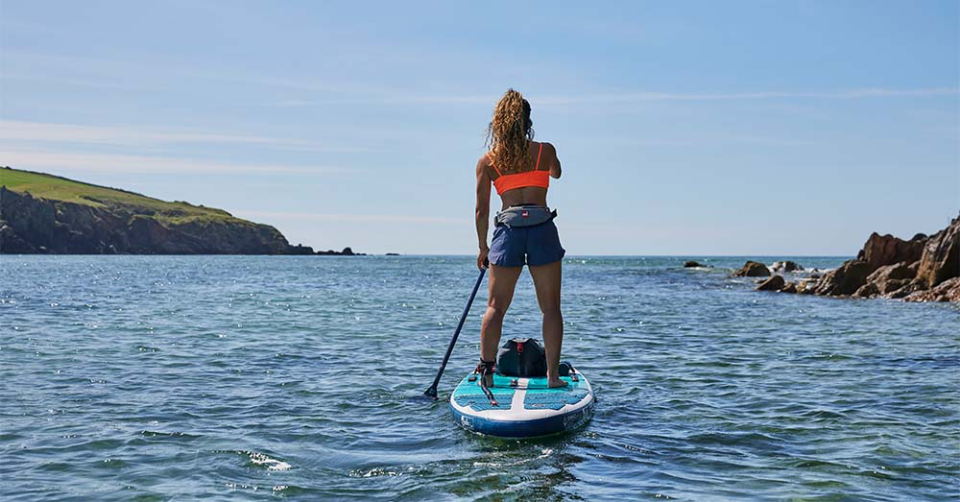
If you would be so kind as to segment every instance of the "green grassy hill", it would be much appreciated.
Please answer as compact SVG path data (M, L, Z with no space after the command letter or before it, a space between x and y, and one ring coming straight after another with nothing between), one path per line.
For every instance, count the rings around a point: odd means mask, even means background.
M128 191L100 186L42 173L7 168L0 170L0 253L95 253L169 254L309 254L313 251L306 247L292 247L276 228L234 217L226 211L194 205L186 202L169 202Z
M218 209L197 206L184 202L169 202L123 190L95 185L43 173L6 168L0 168L0 186L5 186L9 190L22 193L29 193L34 197L96 207L122 207L127 210L139 214L148 214L160 219L172 221L183 221L183 219L222 218L234 218L228 212Z

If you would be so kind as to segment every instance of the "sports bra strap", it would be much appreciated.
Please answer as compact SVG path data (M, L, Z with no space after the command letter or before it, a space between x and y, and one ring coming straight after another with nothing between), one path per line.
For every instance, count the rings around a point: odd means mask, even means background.
M538 154L534 171L539 171L539 163L541 158L543 145L542 141L539 145ZM502 177L503 175L493 162L491 158L490 159L488 155L488 162L490 165L490 167L493 167L497 174ZM520 173L515 173L518 174Z
M496 172L498 175L499 176L503 176L503 175L492 161L492 159L488 157L488 161L491 167L493 167Z

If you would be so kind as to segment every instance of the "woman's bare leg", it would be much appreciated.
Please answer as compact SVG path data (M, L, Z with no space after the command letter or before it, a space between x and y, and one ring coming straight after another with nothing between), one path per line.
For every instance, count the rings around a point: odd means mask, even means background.
M489 292L488 305L483 317L481 328L481 359L488 361L495 361L497 354L502 331L503 318L512 300L516 284L523 267L504 267L491 264L489 270Z
M529 267L535 286L538 302L543 315L543 334L545 353L547 361L547 373L549 387L560 387L568 385L559 378L558 371L563 335L563 320L561 310L561 261L557 261L546 265Z

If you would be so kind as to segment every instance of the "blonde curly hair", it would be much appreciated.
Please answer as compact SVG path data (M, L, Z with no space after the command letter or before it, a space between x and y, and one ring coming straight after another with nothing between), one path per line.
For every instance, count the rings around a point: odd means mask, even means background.
M490 160L496 165L501 173L514 173L522 170L526 163L529 142L533 139L534 133L530 116L531 110L529 102L518 92L511 88L501 98L496 105L492 119L486 131L486 144L488 148Z

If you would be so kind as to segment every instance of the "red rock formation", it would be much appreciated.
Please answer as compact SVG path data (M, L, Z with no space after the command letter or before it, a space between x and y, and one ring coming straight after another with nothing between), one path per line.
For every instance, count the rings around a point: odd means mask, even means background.
M960 217L953 219L947 228L929 237L919 233L908 242L889 235L880 236L877 232L870 236L856 259L845 262L837 269L828 273L816 283L814 293L818 295L839 296L902 298L908 301L960 301L960 282L952 280L960 276ZM810 288L810 284L804 283L798 287L799 293L807 293Z
M858 254L857 259L866 262L869 266L871 272L883 266L890 265L900 262L911 263L921 258L926 238L923 234L918 234L909 241L905 241L888 234L882 236L874 232L868 239L863 248Z
M867 277L871 271L870 266L866 261L858 260L851 260L844 263L836 269L829 272L822 277L817 286L814 294L828 296L841 296L850 295L856 292L865 282Z
M917 291L905 297L904 301L923 302L960 302L960 277L955 277L946 280L933 288L926 290Z
M931 237L923 248L921 257L917 270L916 279L919 284L925 288L932 288L951 278L960 277L960 217L958 217L944 230Z

